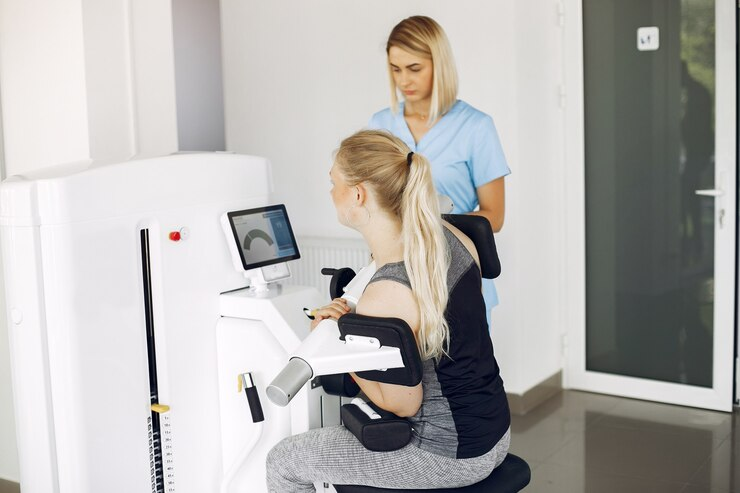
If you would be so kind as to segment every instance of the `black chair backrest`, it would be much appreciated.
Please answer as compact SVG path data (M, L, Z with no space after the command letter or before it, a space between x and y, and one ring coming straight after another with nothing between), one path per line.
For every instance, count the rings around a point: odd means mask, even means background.
M472 215L452 214L443 215L443 219L459 229L472 240L476 247L480 261L481 270L483 278L493 279L499 276L501 272L501 267L498 255L492 228L489 221L484 217Z

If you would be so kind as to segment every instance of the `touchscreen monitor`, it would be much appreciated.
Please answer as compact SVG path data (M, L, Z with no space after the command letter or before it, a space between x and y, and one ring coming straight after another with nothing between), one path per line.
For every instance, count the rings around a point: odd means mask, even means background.
M227 212L228 222L235 240L244 270L249 270L300 258L298 247L288 217L285 206L281 204L239 211Z

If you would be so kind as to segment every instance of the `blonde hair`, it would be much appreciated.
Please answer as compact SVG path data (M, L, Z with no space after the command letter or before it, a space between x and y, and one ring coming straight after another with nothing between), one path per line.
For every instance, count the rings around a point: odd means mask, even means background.
M431 59L433 66L433 81L431 101L428 123L431 125L435 120L448 112L456 102L458 90L458 78L452 51L447 37L441 26L431 18L424 16L413 16L403 20L393 28L388 38L386 46L386 54L394 46L421 57ZM391 92L391 107L394 113L398 113L398 95L391 65L388 61L388 68Z
M353 186L361 182L372 189L380 208L395 215L401 220L404 262L412 290L419 307L420 327L417 339L421 356L425 359L442 357L449 347L449 327L444 316L448 300L447 275L450 263L448 247L443 230L436 191L433 184L430 165L427 159L421 155L414 153L409 160L409 149L404 142L386 131L376 130L363 130L343 140L336 154L335 164L349 185Z

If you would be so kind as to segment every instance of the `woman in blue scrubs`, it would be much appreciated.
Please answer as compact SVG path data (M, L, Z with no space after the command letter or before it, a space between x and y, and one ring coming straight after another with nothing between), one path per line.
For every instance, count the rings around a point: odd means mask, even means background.
M438 193L449 197L454 205L453 213L467 213L487 217L496 233L502 228L505 214L504 177L510 173L492 117L457 99L457 75L450 45L442 28L433 19L423 16L415 16L403 20L393 28L386 45L391 91L391 106L373 115L369 124L370 129L386 129L403 140L412 151L422 154L431 162L434 183ZM483 288L489 326L492 308L498 304L498 297L492 280L485 280Z

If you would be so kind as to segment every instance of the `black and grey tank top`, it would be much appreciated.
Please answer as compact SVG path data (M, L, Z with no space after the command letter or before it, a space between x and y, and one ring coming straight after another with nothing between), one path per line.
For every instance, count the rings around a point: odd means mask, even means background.
M445 228L445 234L451 254L451 263L447 278L449 295L446 317L450 330L449 356L444 356L439 360L430 359L424 362L423 381L423 401L417 414L409 419L414 429L411 443L428 452L453 458L474 458L489 452L504 435L510 424L510 413L487 325L485 303L482 295L480 270L469 252L456 236ZM376 272L370 282L392 280L411 287L403 261L384 265Z

